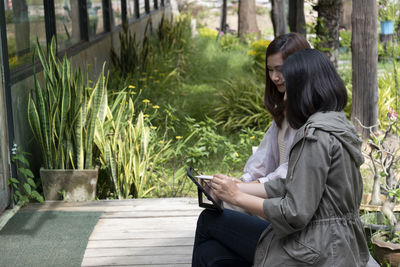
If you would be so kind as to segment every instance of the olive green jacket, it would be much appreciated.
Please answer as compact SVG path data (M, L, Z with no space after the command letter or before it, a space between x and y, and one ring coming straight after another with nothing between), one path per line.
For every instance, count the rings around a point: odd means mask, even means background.
M359 208L362 196L362 179L359 169L364 159L360 150L361 142L356 133L353 126L346 118L343 112L320 112L311 116L304 126L297 131L290 153L288 173L286 179L280 179L265 183L265 187L268 197L264 200L263 207L268 221L272 223L261 236L256 250L254 266L260 266L365 266L369 257L368 249L363 228L359 216Z

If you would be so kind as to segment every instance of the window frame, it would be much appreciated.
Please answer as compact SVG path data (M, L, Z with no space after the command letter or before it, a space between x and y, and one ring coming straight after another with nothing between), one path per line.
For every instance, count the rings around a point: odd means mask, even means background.
M119 31L122 25L112 27L111 20L112 4L111 0L102 0L104 31L93 36L89 36L89 20L87 6L87 0L77 0L79 5L80 27L80 41L74 45L61 49L57 49L57 55L62 56L73 56L86 49L107 37L110 33ZM25 79L42 70L41 66L38 60L34 63L26 63L14 69L12 73L9 68L9 62L7 40L6 32L5 11L4 1L0 1L0 23L1 45L7 48L2 50L3 56L3 69L5 77L5 87L9 86L10 90L12 86L20 81ZM140 14L139 0L134 0L134 18L128 18L127 11L127 0L121 0L122 23L132 24L155 11L159 11L168 6L168 1L162 0L153 0L155 9L150 11L150 0L144 0L145 6L145 10L144 14ZM54 35L57 39L55 9L54 0L43 0L46 41L48 47Z

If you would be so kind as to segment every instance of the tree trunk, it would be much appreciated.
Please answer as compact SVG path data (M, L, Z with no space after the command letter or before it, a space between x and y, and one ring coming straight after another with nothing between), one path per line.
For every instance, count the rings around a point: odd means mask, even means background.
M377 51L377 9L376 0L353 0L352 23L352 85L353 89L352 98L352 120L356 128L362 135L366 139L369 135L369 130L364 128L357 122L356 118L365 126L371 126L376 125L378 116L377 65L378 60Z
M351 20L352 4L352 0L343 0L342 14L340 18L340 27L344 28L348 30L351 30Z
M382 212L389 221L389 222L391 226L395 226L397 222L397 220L395 216L393 211L395 206L395 202L389 198L388 199L387 198L383 204L381 212L382 210Z
M286 26L285 5L285 0L271 0L272 9L271 10L271 19L273 26L274 32L274 36L276 37L286 33Z
M317 5L315 8L318 12L318 18L316 28L316 32L318 40L319 40L316 45L316 48L324 52L329 58L336 68L337 66L337 62L339 43L339 24L340 16L342 8L342 0L319 0Z
M289 12L288 16L289 26L291 32L296 32L300 33L305 36L306 34L306 28L304 10L304 0L292 0L290 1L289 2Z
M227 15L227 0L223 0L221 16L221 20L220 27L218 35L218 37L220 36L221 32L223 32L225 33L227 29L226 25Z
M18 56L22 56L25 54L30 52L30 26L28 14L28 7L25 0L12 0L13 13L14 17L15 33L16 51Z
M382 205L383 201L382 203L380 189L381 182L380 184L380 178L379 174L375 174L374 177L373 186L371 194L371 199L369 203L367 204L372 205Z
M240 0L239 3L239 10L238 33L239 37L243 39L247 34L256 33L254 34L259 34L259 30L257 25L255 0Z

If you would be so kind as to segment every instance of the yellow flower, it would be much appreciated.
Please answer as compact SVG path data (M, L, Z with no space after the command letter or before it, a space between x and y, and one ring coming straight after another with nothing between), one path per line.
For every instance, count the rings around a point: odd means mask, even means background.
M235 153L235 156L238 157L239 157L239 155L236 151Z
M248 53L248 55L253 56L257 54L257 52L253 50L250 50Z
M158 128L155 126L150 126L150 128L154 130Z
M133 89L136 87L133 85L129 85L128 88Z
M143 117L149 117L149 114L143 114Z
M255 139L255 138L254 134L252 137L251 135L251 139Z
M142 100L143 103L150 103L150 100L146 99Z
M158 109L161 108L157 105L154 105L153 107L154 109Z
M159 141L160 145L161 144L165 142L162 140Z
M130 94L135 95L137 93L135 91L131 91Z
M198 31L200 36L202 36L210 38L216 38L218 34L218 31L207 28L199 28Z
M178 140L184 138L181 136L176 136L177 141Z
M145 77L138 79L141 81L146 81L148 79Z

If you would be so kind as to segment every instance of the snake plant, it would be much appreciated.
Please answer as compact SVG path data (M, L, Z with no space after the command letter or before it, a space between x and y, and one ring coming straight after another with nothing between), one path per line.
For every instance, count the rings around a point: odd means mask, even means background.
M40 83L38 77L34 74L35 88L35 102L33 94L30 94L28 104L28 120L34 136L40 145L45 169L90 169L94 167L93 156L93 149L95 129L99 114L104 114L107 103L104 72L104 65L96 83L91 86L88 76L88 71L82 73L80 69L74 71L71 66L71 62L65 57L61 60L56 57L56 43L53 38L46 57L38 42L37 47L37 53L43 69L43 82Z
M109 177L110 177L114 186L116 195L120 199L126 199L132 196L141 198L149 196L150 192L155 189L151 179L154 166L160 156L169 146L169 141L160 149L157 148L157 140L155 134L146 123L143 113L135 114L134 106L135 102L127 92L122 91L116 94L114 99L109 104L106 115L102 119L105 121L96 128L95 142L100 154L99 160L102 166L105 166Z

